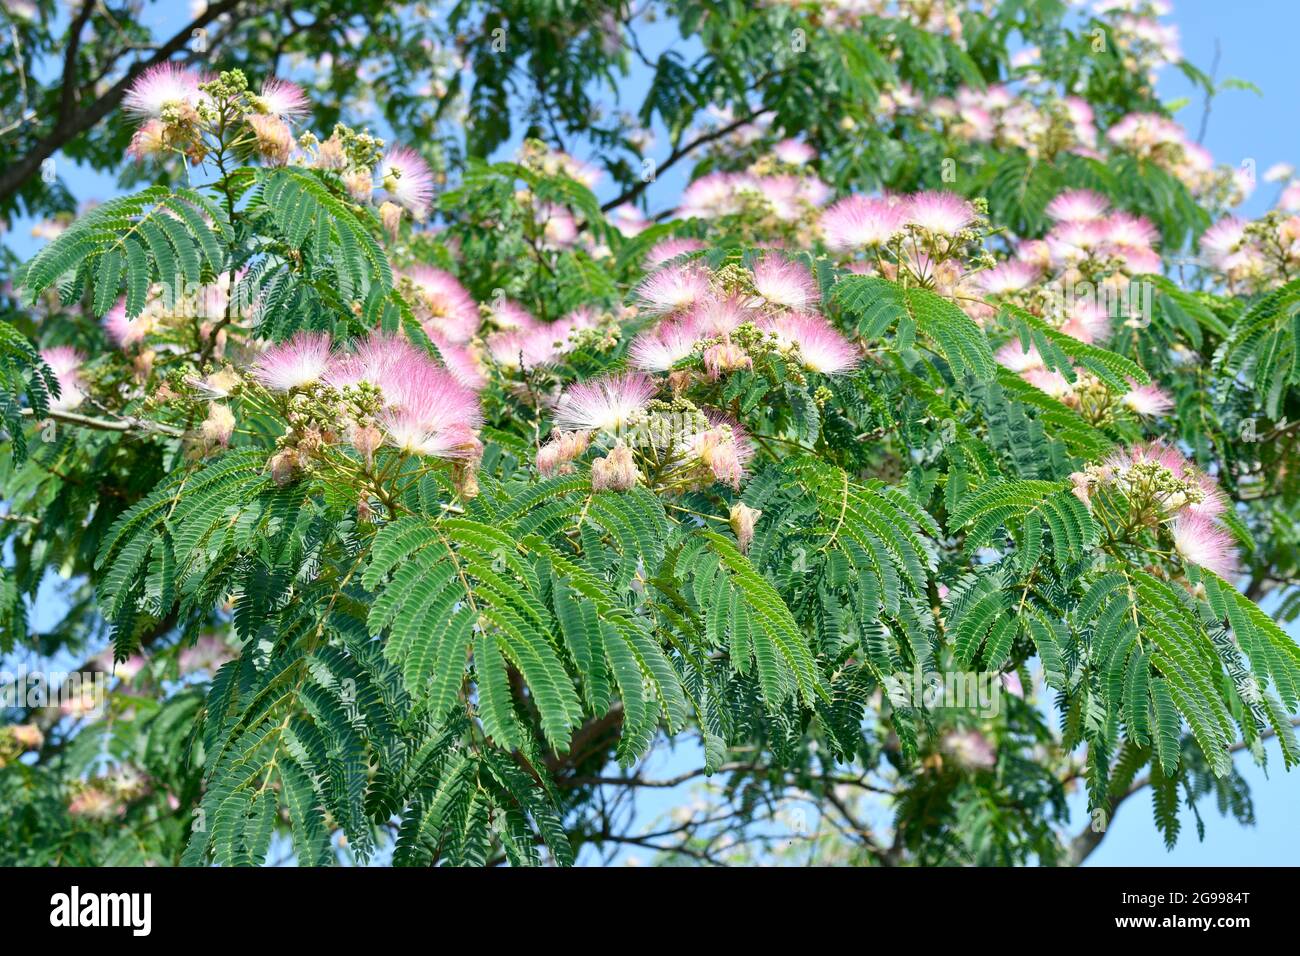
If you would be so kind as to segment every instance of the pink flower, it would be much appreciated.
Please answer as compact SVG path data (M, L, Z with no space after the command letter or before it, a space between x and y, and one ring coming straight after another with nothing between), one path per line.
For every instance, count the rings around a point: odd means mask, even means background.
M703 250L707 247L703 242L697 239L686 237L671 237L660 241L653 246L646 255L644 266L647 271L657 269L667 262L679 256L689 253Z
M530 329L498 332L488 335L486 341L488 353L492 360L502 368L529 370L554 363L562 354L556 343L555 334L548 326L540 325Z
M427 333L439 332L451 342L466 343L478 330L480 319L478 307L466 289L449 273L439 269L418 265L405 274L413 285L417 295L418 314Z
M657 314L669 314L684 311L705 297L709 291L709 276L703 269L693 262L666 267L648 276L637 288L636 295L645 310Z
M819 292L812 274L806 267L774 253L768 253L753 266L753 282L758 295L767 303L795 311L803 311L816 306L820 298Z
M1209 258L1212 264L1223 269L1230 263L1232 254L1236 252L1244 240L1246 223L1237 217L1226 217L1207 229L1201 237L1200 248Z
M453 343L440 336L431 334L430 338L444 364L459 384L477 391L486 386L487 378L477 356L469 347Z
M392 389L384 394L388 405L378 417L389 443L408 453L434 457L459 459L476 458L482 448L475 433L482 421L482 414L476 394L456 381L449 371L438 366L427 355L414 351L409 355L397 360L386 375Z
M1141 249L1148 249L1153 246L1158 236L1158 232L1153 224L1144 217L1134 216L1127 213L1115 213L1107 218L1104 223L1107 241L1119 246Z
M662 322L653 329L641 332L633 339L628 352L631 364L644 371L661 372L668 371L678 362L692 355L698 338L694 323L686 319L670 320Z
M166 135L166 126L160 119L150 118L135 131L126 151L126 155L138 162L142 162L145 158L165 152L167 148Z
M314 383L322 378L330 364L331 341L328 333L300 331L287 342L270 347L258 358L253 367L253 376L271 391L285 392Z
M886 244L902 230L907 214L907 205L887 200L854 195L839 201L822 213L821 226L828 247L833 250L842 251L873 248Z
M1122 403L1139 415L1144 416L1155 417L1166 414L1173 409L1174 403L1172 397L1162 389L1153 384L1138 386L1130 380L1131 389L1122 398Z
M638 372L606 375L586 382L571 385L562 393L556 405L555 418L557 426L565 429L618 432L626 426L630 418L643 410L656 393L655 383L647 376Z
M107 335L119 347L125 349L142 341L147 334L153 330L154 323L153 318L147 311L133 319L127 319L125 300L121 299L104 317L103 324Z
M819 316L801 313L790 313L765 322L763 328L775 336L779 344L786 347L798 346L800 360L805 367L823 374L833 375L849 370L858 364L859 354L855 346L849 341L825 319Z
M208 415L201 426L201 431L205 440L212 444L223 448L227 446L233 433L236 422L233 414L228 406L223 404L214 402L210 406Z
M690 441L691 454L699 460L715 480L738 490L748 463L754 456L755 450L745 431L734 419L713 410L706 410L705 414L711 427L693 436Z
M987 292L993 295L999 295L1021 291L1038 279L1040 271L1030 263L1012 260L1000 264L979 274L977 278Z
M199 101L201 93L199 87L204 78L198 73L172 62L163 62L147 69L136 78L122 100L122 106L125 111L143 116L160 117L164 107L170 104L182 104L193 106Z
M1089 221L1102 219L1109 211L1109 204L1106 198L1092 191L1083 189L1075 189L1061 193L1049 202L1045 210L1046 214L1055 221Z
M907 223L938 235L952 236L973 224L976 217L975 211L969 202L952 193L931 191L919 193L911 197L907 204Z
M1027 382L1045 393L1059 399L1070 395L1073 391L1073 385L1058 371L1041 368L1030 368L1021 373L1021 377Z
M591 484L593 491L609 490L619 492L630 490L637 482L640 476L635 464L631 451L627 446L620 444L610 450L607 456L595 459L592 465Z
M590 445L590 433L585 431L565 432L557 430L553 432L550 441L539 449L536 460L538 471L543 475L558 473L569 473L574 470L571 463L584 453Z
M715 336L727 336L744 322L751 321L759 317L743 300L736 296L722 297L711 296L696 304L689 315L700 337Z
M1019 340L1008 343L1000 348L995 354L995 359L999 364L1013 372L1022 373L1032 369L1040 369L1044 367L1042 358L1035 347L1031 345L1028 350L1024 349Z
M1238 563L1237 551L1230 534L1204 515L1192 513L1182 513L1173 521L1171 531L1176 551L1186 561L1204 568L1222 577L1229 577L1237 573Z
M40 355L54 374L59 385L60 393L59 398L51 398L49 405L52 411L67 411L77 407L86 397L84 380L79 371L86 361L86 355L74 347L64 345L41 350Z
M1061 331L1082 342L1091 344L1109 337L1111 331L1109 314L1104 306L1094 300L1083 299L1074 303L1066 320L1061 327Z
M960 765L969 769L990 769L996 766L997 760L995 749L986 737L977 731L951 731L942 738L941 749Z
M488 314L488 321L498 328L505 330L527 330L535 327L539 324L537 319L520 304L510 299L500 299L493 306Z
M792 165L802 165L812 160L816 155L815 150L807 144L791 139L784 139L775 144L773 148L773 154L780 162Z
M706 348L702 355L702 363L710 380L716 380L724 374L733 371L752 368L752 358L739 346L728 341L723 341Z
M260 94L254 98L254 104L267 113L289 119L297 118L307 115L310 111L310 104L302 88L291 82L272 77L264 81Z
M543 247L551 249L562 249L572 246L578 235L577 223L572 213L563 207L553 204L545 204L537 209L537 223L543 226Z
M414 149L398 145L391 148L379 165L379 174L383 186L398 204L406 208L418 222L424 220L428 215L433 194L433 177L431 169L422 157Z
M1213 477L1199 472L1195 478L1203 496L1200 502L1190 503L1185 506L1186 511L1209 518L1215 518L1226 510L1228 503L1226 496Z

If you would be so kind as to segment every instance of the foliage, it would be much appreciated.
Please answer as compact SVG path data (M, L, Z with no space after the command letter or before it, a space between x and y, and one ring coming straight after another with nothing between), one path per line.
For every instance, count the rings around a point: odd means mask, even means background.
M1232 174L1202 159L1153 94L1148 72L1170 62L1213 84L1119 16L1069 17L1057 2L911 5L832 17L811 5L672 2L652 7L691 38L700 55L647 54L644 15L618 2L459 3L441 17L318 2L304 25L268 48L267 17L213 19L222 41L209 51L217 73L142 73L81 33L108 28L93 3L58 43L50 12L40 8L16 28L29 74L38 54L67 49L77 83L119 69L131 121L84 125L67 153L153 184L85 209L21 266L10 262L14 291L0 317L0 647L112 672L104 708L66 699L61 711L11 700L0 732L0 859L15 863L566 865L632 844L695 863L783 857L766 827L779 813L806 801L817 817L795 832L823 860L883 864L1078 863L1097 842L1069 835L1065 795L1077 783L1105 817L1149 785L1156 824L1172 845L1181 801L1252 817L1234 753L1263 762L1275 738L1287 769L1299 762L1300 647L1279 625L1298 611L1294 414L1300 414L1297 283L1285 279L1296 237L1279 211L1226 244L1206 229L1241 197ZM711 784L655 838L629 823L625 798L668 745L693 755ZM29 172L3 198L27 210L68 210L58 187ZM654 183L671 166L692 162L691 186L669 211ZM648 71L635 114L609 109L631 71ZM1281 260L1239 261L1248 242L1289 235ZM78 97L33 83L23 94L72 117ZM259 83L288 52L314 100L291 84ZM353 121L366 97L384 104L384 139ZM38 633L30 624L52 581L61 621ZM954 703L926 691L970 677L983 696ZM887 835L864 824L882 798L894 819ZM11 148L19 163L44 147L26 129ZM432 80L412 80L419 48L435 51ZM1008 55L1015 33L1038 54L1035 64ZM339 58L313 79L302 56Z

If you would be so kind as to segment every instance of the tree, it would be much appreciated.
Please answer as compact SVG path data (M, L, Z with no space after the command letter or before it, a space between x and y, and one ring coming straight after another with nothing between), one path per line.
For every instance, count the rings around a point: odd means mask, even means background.
M682 864L778 858L794 835L802 858L877 865L1079 863L1129 795L1149 789L1167 843L1176 841L1180 802L1252 818L1234 755L1277 738L1286 767L1296 762L1300 648L1280 627L1297 609L1295 448L1297 196L1251 224L1227 215L1248 184L1210 159L1153 95L1153 72L1173 63L1215 95L1216 83L1180 59L1149 4L1105 4L1081 19L1054 2L890 4L855 13L800 4L514 2L459 4L437 17L420 6L216 4L161 45L98 3L58 30L44 7L12 25L26 57L62 57L65 81L23 87L47 123L24 128L0 181L0 201L64 211L71 201L37 173L54 149L124 173L133 191L81 212L14 274L0 329L4 565L0 570L0 649L54 663L96 652L67 680L37 682L62 705L12 694L0 738L0 845L11 862L564 864L638 845ZM637 793L708 777L709 793L650 831L635 822ZM29 609L54 577L63 619L36 632ZM671 745L699 760L669 778L651 776L646 759ZM1064 795L1085 787L1093 825L1072 835ZM352 118L373 93L385 102L382 136ZM654 19L681 30L684 51L653 52ZM184 37L217 24L202 75ZM649 77L637 114L618 112L634 71ZM667 169L691 166L690 185L674 200L659 187ZM124 42L84 45L114 24Z

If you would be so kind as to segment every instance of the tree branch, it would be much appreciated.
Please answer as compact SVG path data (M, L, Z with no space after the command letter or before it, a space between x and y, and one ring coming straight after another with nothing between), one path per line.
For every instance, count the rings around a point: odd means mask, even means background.
M147 68L167 60L174 54L184 48L194 31L237 7L243 0L221 0L213 4L158 49L152 57L132 65L121 79L85 109L65 115L62 111L52 130L24 156L0 173L0 203L7 201L40 167L43 162L71 140L94 126L116 108L137 76ZM62 94L65 107L71 103L70 89L76 88L75 76L69 81L66 71L70 64L75 74L75 55L79 40L75 38L70 41ZM89 0L82 12L84 16L94 4Z
M655 170L656 175L670 168L698 148L723 137L767 113L775 111L771 107L758 110L717 129L701 135L689 142L674 149L662 165L657 166ZM601 205L602 212L607 212L640 196L650 186L650 181L642 180L619 196Z
M123 432L136 431L161 434L173 437L184 437L189 434L185 429L145 419L129 416L116 419L97 418L66 411L50 410L45 417L49 419L96 430ZM22 411L23 416L35 418L34 410L25 407Z
M1065 864L1069 866L1080 866L1101 843L1113 822L1116 811L1121 803L1150 785L1150 777L1145 777L1136 781L1121 795L1110 798L1107 809L1106 828L1095 831L1090 825L1082 831L1071 841ZM1247 744L1242 740L1229 748L1229 753L1234 754L1247 748ZM1260 734L1261 741L1269 740L1277 734L1270 728ZM1291 727L1300 727L1300 716L1291 720Z

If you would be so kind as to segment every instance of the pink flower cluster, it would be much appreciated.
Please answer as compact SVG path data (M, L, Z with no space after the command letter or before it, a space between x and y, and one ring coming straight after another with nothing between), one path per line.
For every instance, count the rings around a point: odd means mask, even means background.
M655 326L635 336L628 352L635 367L652 372L670 371L678 362L700 353L707 376L715 379L728 372L752 366L752 359L732 336L745 323L766 334L782 349L795 351L804 367L827 375L851 370L859 361L858 349L817 312L821 292L808 268L776 252L769 252L756 261L745 277L754 295L720 288L717 278L698 261L670 264L649 275L635 292L642 309L661 318Z
M949 192L928 191L909 196L888 195L878 198L854 195L839 201L827 209L820 218L820 224L827 246L834 251L851 252L879 249L904 236L913 228L935 236L952 237L972 226L977 218L975 210L969 202Z
M489 321L499 329L486 337L487 353L495 364L503 369L528 371L556 364L575 347L574 335L600 326L600 318L594 310L584 307L575 309L553 322L542 322L517 303L502 299L489 313Z
M1097 130L1092 109L1084 99L1071 96L1058 100L1049 99L1046 105L1040 105L1027 95L1014 92L1006 86L995 84L981 90L962 87L953 99L937 98L928 105L928 113L946 124L956 139L990 145L1000 149L1020 149L1033 158L1043 156L1049 147L1059 150L1064 142L1066 151L1087 156L1096 156Z
M680 218L715 219L751 211L768 212L781 222L792 223L802 219L809 210L821 206L830 197L830 189L822 180L807 172L769 172L752 170L744 172L713 172L698 178L685 189L677 214Z
M1117 489L1123 493L1134 513L1167 528L1177 554L1186 562L1197 565L1224 577L1232 577L1238 570L1238 551L1231 534L1219 520L1228 509L1228 500L1213 477L1200 470L1178 448L1163 442L1151 442L1113 453L1101 462L1071 476L1076 496L1090 507L1094 507L1094 492L1101 486Z
M75 347L64 345L41 350L41 357L54 373L60 389L59 398L51 398L49 405L53 411L70 411L80 405L86 398L85 382L81 370L87 359L86 355Z
M1206 230L1199 242L1202 257L1232 291L1256 292L1271 288L1288 280L1300 266L1300 216L1276 211L1253 223L1233 216L1225 217Z
M327 332L298 332L290 341L268 348L253 365L253 376L272 392L288 392L321 383L340 390L366 383L383 399L375 421L380 434L372 434L370 421L348 422L350 443L369 458L381 440L409 454L451 459L475 459L482 450L476 433L483 420L476 393L458 382L452 374L406 340L376 333L354 344L352 350L335 349Z

